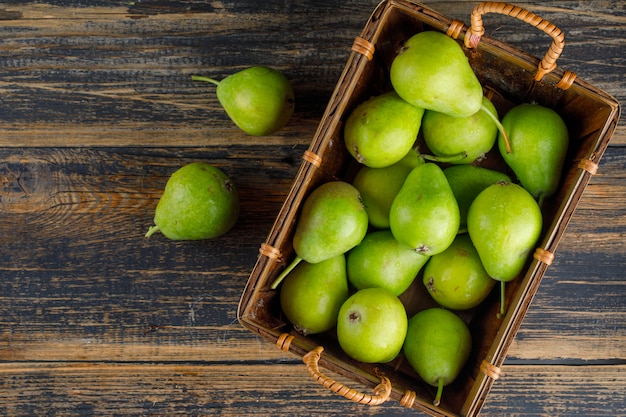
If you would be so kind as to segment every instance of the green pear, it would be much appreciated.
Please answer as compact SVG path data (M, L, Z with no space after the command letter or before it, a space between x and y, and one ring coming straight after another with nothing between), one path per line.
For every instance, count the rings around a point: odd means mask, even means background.
M365 363L385 363L391 361L400 353L406 336L408 319L405 307L399 299L387 290L383 288L366 288L356 292L347 299L341 307L337 319L337 339L342 350L352 358Z
M425 163L414 168L407 177L402 187L393 201L390 211L390 228L395 238L400 242L409 246L419 253L430 256L442 252L451 244L459 230L460 220L459 208L449 184L441 168L433 163Z
M150 227L145 237L149 237L158 231L168 238L174 240L200 240L213 238L223 235L233 227L237 220L240 212L240 202L236 188L230 177L218 168L207 163L195 162L181 167L171 175L166 184L155 211L154 220L155 226Z
M456 379L465 365L471 352L472 340L470 332L466 324L455 313L442 308L434 307L419 312L409 319L406 337L403 347L403 352L408 362L423 380L427 383L438 388L433 404L437 406L440 402L444 386L448 385Z
M474 114L481 109L483 95L482 86L474 73L462 48L455 40L441 32L431 31L425 31L414 35L406 41L392 62L390 72L390 79L393 87L399 96L408 102L418 107L443 113L458 117L465 117Z
M504 297L504 283L515 279L522 271L541 234L543 222L540 207L531 194L518 184L503 182L491 185L478 194L469 207L467 219L467 227L469 235L480 257L482 264L489 275L494 279L501 282L501 295L502 299L500 315L504 314L505 310Z
M444 169L444 173L454 194L460 210L460 228L465 230L467 223L467 212L472 201L481 191L490 185L500 182L512 182L509 176L499 171L472 165L454 165Z
M457 117L431 110L426 110L422 121L422 130L425 143L438 161L454 164L469 164L479 159L484 158L485 154L491 150L496 142L498 134L498 126L494 121L498 116L495 107L489 99L483 96L481 109L470 116Z
M389 211L393 200L404 183L405 180L411 170L418 165L425 162L415 150L411 149L407 155L398 162L388 167L378 168L371 168L367 166L361 166L356 175L352 183L359 191L366 209L369 221L372 226L379 229L384 229L389 228Z
M476 250L468 234L462 234L457 236L451 245L443 252L432 256L424 268L423 283L434 300L441 306L455 310L466 310L477 306L489 295L496 282L488 275L483 266Z
M517 177L521 185L525 188L542 204L544 199L554 194L558 187L561 177L569 142L568 128L559 114L552 109L536 104L525 103L517 106L508 111L502 119L502 124L509 137L511 152L506 151L504 142L500 134L498 140L499 149L505 161L511 168Z
M289 266L272 283L271 288L275 289L289 272L302 260L314 264L347 252L361 242L367 232L368 226L368 217L357 189L349 183L337 180L324 183L313 190L303 203L296 226L293 239L293 247L297 255Z
M367 166L377 168L389 166L399 161L409 152L416 140L418 135L424 110L402 100L395 92L391 91L374 97L358 105L350 114L344 126L344 142L350 154L359 162Z
M220 103L233 122L242 130L250 135L259 136L268 135L275 132L285 126L294 112L295 100L293 88L288 79L278 70L262 66L254 66L232 74L219 81L212 78L201 76L192 76L193 80L210 82L217 85L216 94Z
M346 262L344 253L315 264L302 262L285 278L280 290L280 304L285 317L291 322L296 330L305 335L321 333L330 329L336 325L338 312L341 306L349 296L348 282L346 274Z
M349 282L357 289L376 287L384 288L397 296L403 293L412 283L420 270L428 260L428 256L415 252L412 248L397 241L389 230L381 230L368 233L359 245L348 252L347 259L347 273Z

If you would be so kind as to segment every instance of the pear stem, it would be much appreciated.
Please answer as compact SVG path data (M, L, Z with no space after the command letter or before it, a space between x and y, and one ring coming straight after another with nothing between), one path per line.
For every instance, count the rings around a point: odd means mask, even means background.
M276 289L278 286L287 275L304 259L300 258L302 257L296 256L294 260L281 273L273 282L270 287L272 289Z
M512 151L509 139L504 127L499 120L498 117L493 114L483 105L482 104L481 109L481 110L487 114L492 120L496 125L499 131L502 135L505 143L506 152L511 153Z
M501 281L500 292L500 310L497 316L499 319L503 318L506 312L505 288L505 281Z
M422 155L421 156L423 159L436 162L440 162L445 163L450 162L454 162L458 161L467 157L467 152L464 151L462 152L454 155L446 156Z
M145 238L149 238L151 236L156 232L160 230L159 226L154 225L156 226L151 226L148 231L145 235Z
M219 81L209 77L196 75L192 75L191 79L194 81L202 81L211 83L217 86L218 84L219 86Z
M437 392L435 398L432 405L439 406L441 399L443 391L444 386L444 382L443 378L439 378L438 381L438 385Z

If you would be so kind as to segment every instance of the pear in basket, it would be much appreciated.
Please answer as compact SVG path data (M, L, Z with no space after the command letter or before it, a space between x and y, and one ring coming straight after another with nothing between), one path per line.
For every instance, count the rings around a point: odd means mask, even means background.
M281 281L303 260L309 263L315 264L341 254L345 253L360 243L366 235L369 223L367 213L361 199L359 191L351 184L338 180L324 183L313 190L304 202L296 226L293 239L293 246L296 256L292 262L274 281L271 285L272 290L277 288Z
M426 163L416 167L410 172L401 188L392 203L389 216L390 228L393 235L399 242L407 245L415 251L424 255L431 256L444 251L452 242L459 231L460 221L459 207L449 184L441 168L433 163Z
M498 142L499 148L503 158L517 176L522 186L528 190L539 202L540 206L545 198L554 194L559 185L569 141L568 130L566 124L557 112L549 108L536 104L525 103L517 106L508 111L501 121L508 134L511 150L506 152L503 139L499 137Z
M429 384L438 388L433 404L439 406L444 387L454 381L468 360L472 346L472 339L470 331L464 321L453 312L439 307L434 307L419 312L409 319L407 332L403 347L403 351L407 360L419 375Z
M451 115L457 117L467 117L481 110L483 93L482 87L460 45L453 39L443 33L434 31L425 31L417 34L408 39L392 62L390 73L390 79L393 87L399 96L415 106Z
M506 182L499 182L488 187L480 192L469 207L467 218L467 227L469 235L479 255L486 272L494 279L501 282L501 306L499 315L503 316L505 312L505 282L513 281L523 270L525 265L541 234L543 222L542 214L538 204L529 192L518 184Z
M360 163L373 168L380 168L389 166L399 161L411 150L419 132L424 109L408 103L397 95L393 90L369 99L357 106L350 114L344 126L344 142L350 154Z

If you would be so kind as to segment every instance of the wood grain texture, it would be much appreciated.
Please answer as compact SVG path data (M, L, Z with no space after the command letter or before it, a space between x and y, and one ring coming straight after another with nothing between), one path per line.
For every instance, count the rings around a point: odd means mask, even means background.
M139 2L71 0L40 2L14 0L0 4L0 320L0 414L8 416L75 415L417 415L394 403L372 408L351 403L313 383L297 356L286 354L242 328L236 320L236 307L262 243L272 226L345 63L354 37L358 34L378 1L145 1ZM626 416L626 181L626 125L622 120L571 221L509 353L502 378L495 383L482 414L488 416ZM241 195L242 214L235 228L221 239L202 242L171 242L159 235L143 238L168 175L184 164L198 159L212 163L231 175ZM626 32L626 8L622 0L599 1L516 2L558 25L565 32L566 46L558 64L623 101L626 97L623 73ZM195 73L222 77L249 65L271 65L283 71L296 87L296 115L283 130L264 138L248 137L235 128L220 107L211 85L190 81ZM546 35L503 16L485 16L487 33L540 57L550 43ZM427 4L449 16L468 22L474 1L434 1Z

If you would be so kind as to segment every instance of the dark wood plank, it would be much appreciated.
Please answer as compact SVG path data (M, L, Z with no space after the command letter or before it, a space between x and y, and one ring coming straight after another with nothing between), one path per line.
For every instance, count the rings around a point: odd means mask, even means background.
M330 416L353 415L390 415L423 416L420 412L406 408L391 400L378 407L357 404L322 388L309 378L303 364L278 363L274 364L196 364L192 365L162 364L158 365L125 363L102 364L64 363L40 363L35 365L22 364L0 365L4 398L0 405L2 415L46 415L51 409L60 415L183 415L187 416L211 414L244 416L261 415L285 416L325 415ZM608 369L602 366L590 366L581 371L577 367L547 366L507 366L503 368L505 374L495 387L483 410L482 416L522 415L535 416L563 416L578 415L603 417L608 415L621 416L626 414L625 392L626 386L626 370L624 366ZM336 380L346 383L350 382L333 375ZM581 392L582 385L589 387Z

